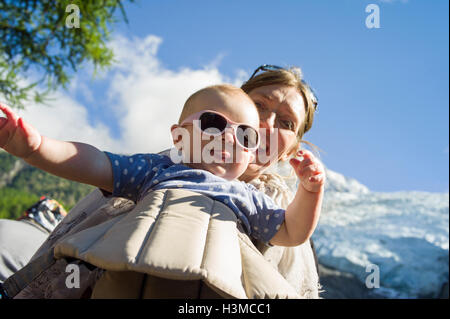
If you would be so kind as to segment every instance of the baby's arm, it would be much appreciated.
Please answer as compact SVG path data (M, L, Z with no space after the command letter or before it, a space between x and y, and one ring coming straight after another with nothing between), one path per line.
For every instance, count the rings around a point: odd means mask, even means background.
M324 169L321 163L308 151L302 151L298 154L303 158L302 162L298 159L292 159L290 162L300 180L300 184L297 190L295 197L286 210L285 215L285 220L276 234L270 241L271 244L282 246L297 246L307 241L313 233L317 225L319 218L322 205L323 195L324 191L325 175Z
M92 185L103 189L112 192L113 188L113 176L111 164L106 154L94 147L88 144L73 142L65 142L56 140L40 135L37 130L20 118L7 106L0 103L0 109L7 117L0 117L0 147L9 153L17 157L24 159L29 164L55 175L74 181Z

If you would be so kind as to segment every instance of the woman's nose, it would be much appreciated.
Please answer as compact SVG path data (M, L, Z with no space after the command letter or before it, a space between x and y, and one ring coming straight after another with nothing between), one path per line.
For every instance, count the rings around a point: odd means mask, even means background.
M276 114L272 112L270 113L269 113L263 118L262 116L260 119L260 128L264 129L269 130L270 133L272 133L274 129L275 121Z

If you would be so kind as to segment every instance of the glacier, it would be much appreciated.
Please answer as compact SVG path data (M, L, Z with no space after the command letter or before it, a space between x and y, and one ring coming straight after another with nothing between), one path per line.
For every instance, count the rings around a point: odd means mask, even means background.
M356 180L327 169L327 179L323 207L318 226L312 237L314 241L320 264L352 274L364 283L374 274L373 265L379 270L379 287L372 289L374 293L389 298L434 298L438 297L443 285L449 281L449 193L433 193L414 191L384 193L371 191Z

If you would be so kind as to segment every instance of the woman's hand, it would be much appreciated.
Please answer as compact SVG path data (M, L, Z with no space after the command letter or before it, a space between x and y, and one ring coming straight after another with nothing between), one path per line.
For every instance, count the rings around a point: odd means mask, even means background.
M9 153L17 157L24 158L24 159L28 157L39 148L42 138L38 131L29 124L25 122L22 118L20 118L12 111L10 107L0 103L0 109L6 116L6 118L0 116L0 147Z
M290 163L293 167L297 175L300 180L300 185L307 191L316 193L320 191L323 187L326 179L325 172L324 168L321 162L310 152L306 150L302 150L297 153L298 158L294 158L290 160Z

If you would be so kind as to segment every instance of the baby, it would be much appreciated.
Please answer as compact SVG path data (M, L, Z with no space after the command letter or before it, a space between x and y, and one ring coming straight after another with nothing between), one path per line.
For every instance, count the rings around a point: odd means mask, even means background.
M16 115L9 107L0 104L0 109L6 114L6 118L0 117L0 146L12 155L22 158L28 163L55 175L75 181L92 185L115 196L126 197L136 202L150 191L160 189L181 188L201 193L225 204L235 213L249 235L268 244L284 246L296 246L308 240L316 227L320 212L323 191L324 177L323 166L308 152L302 151L301 160L293 158L290 162L301 181L295 197L286 210L277 207L269 197L258 191L251 185L235 180L246 171L248 165L254 158L254 153L259 144L259 119L258 112L252 100L240 89L230 85L218 85L203 89L195 93L186 101L178 123L171 128L174 143L183 156L183 163L177 164L167 156L155 154L138 154L130 156L123 156L101 151L90 145L82 143L58 141L41 135L30 125Z

